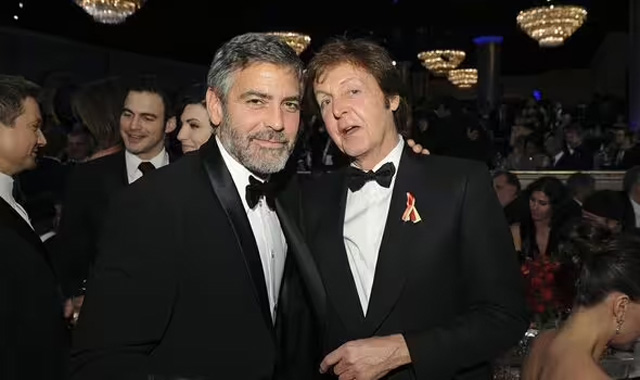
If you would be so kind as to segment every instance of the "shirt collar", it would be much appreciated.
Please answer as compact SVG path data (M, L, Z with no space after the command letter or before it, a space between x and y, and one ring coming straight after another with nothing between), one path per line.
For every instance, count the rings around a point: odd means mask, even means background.
M143 160L136 155L132 153L125 149L125 155L126 165L128 177L130 182L135 179L135 175L138 170L138 167ZM168 154L164 147L159 154L149 160L156 168L159 168L165 166L169 163L169 159Z
M226 149L216 135L215 140L217 144L224 162L227 168L230 173L243 204L245 211L249 209L246 199L246 188L249 184L249 177L253 176L260 181L263 182L263 180L252 173L232 156Z
M14 179L10 176L0 172L0 197L8 201L13 200L13 195Z
M398 142L394 148L387 154L387 156L374 166L373 171L376 171L387 162L392 162L394 165L397 171L402 154L403 149L404 145L404 140L402 136L398 134ZM350 165L357 167L354 162Z

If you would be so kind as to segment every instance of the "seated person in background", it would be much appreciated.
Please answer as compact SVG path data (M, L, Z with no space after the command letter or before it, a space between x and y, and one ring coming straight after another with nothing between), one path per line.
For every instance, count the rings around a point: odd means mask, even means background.
M534 342L522 369L522 380L606 379L610 378L599 365L599 361L609 345L618 348L627 348L640 337L640 255L640 238L628 234L613 238L610 230L587 223L579 226L573 240L577 255L582 260L582 264L576 287L576 296L572 313L562 327L541 333Z
M624 200L617 191L609 190L602 190L597 192L587 198L583 206L583 215L584 219L588 220L604 228L611 230L611 232L617 233L621 231L625 208Z

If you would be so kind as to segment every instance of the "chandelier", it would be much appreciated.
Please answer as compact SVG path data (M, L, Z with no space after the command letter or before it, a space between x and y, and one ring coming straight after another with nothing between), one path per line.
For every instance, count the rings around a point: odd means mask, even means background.
M299 55L310 45L311 39L309 36L303 34L292 32L270 32L266 34L277 36L279 37Z
M551 5L549 6L537 7L522 11L517 15L517 23L522 30L532 38L538 41L541 47L556 47L562 45L566 39L570 37L577 29L581 27L587 17L587 12L584 8L579 6L561 5L556 6Z
M458 69L450 70L447 75L450 82L459 88L469 88L476 84L478 79L478 73L476 69L468 68L470 69Z
M419 53L417 58L422 61L422 65L432 72L434 75L443 76L447 74L450 70L454 69L462 63L466 55L464 51L452 50L432 50Z
M92 16L96 22L107 24L118 24L124 22L126 18L130 16L142 7L145 0L75 0L76 4L83 8L85 12Z

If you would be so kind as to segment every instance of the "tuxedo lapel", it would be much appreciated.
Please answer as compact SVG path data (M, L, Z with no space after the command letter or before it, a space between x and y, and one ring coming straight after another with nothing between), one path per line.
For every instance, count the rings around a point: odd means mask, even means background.
M200 151L201 158L210 183L228 218L235 235L236 240L243 255L247 270L253 283L254 294L267 324L272 329L273 325L262 265L255 238L236 187L217 146L215 139L211 139Z
M367 333L372 334L384 320L393 308L405 284L405 270L411 250L419 232L418 225L402 221L402 216L407 206L407 192L411 192L415 196L417 191L411 187L420 179L413 177L420 174L420 169L415 157L405 148L402 155L395 182L381 245L379 252L366 320Z
M326 309L326 293L319 273L312 255L303 238L298 228L286 212L281 202L278 198L276 201L276 208L282 229L289 246L289 253L291 253L304 280L308 290L315 313L319 321L325 321Z
M321 229L315 242L323 246L317 251L323 253L316 258L321 272L325 274L323 278L328 297L347 328L351 331L361 331L364 320L364 316L355 284L350 268L344 243L344 225L346 201L347 197L346 174L344 170L335 177L336 183L331 183L329 187L331 192L330 196L322 201L322 205L326 210L320 223Z
M36 251L43 255L48 264L51 264L44 246L39 237L31 227L4 199L0 198L0 226L2 226L15 231L24 239L32 245Z

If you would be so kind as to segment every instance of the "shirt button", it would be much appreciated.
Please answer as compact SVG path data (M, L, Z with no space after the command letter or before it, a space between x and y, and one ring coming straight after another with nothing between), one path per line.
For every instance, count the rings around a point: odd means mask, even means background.
M276 258L275 257L274 251L272 250L271 249L270 254L272 259Z

